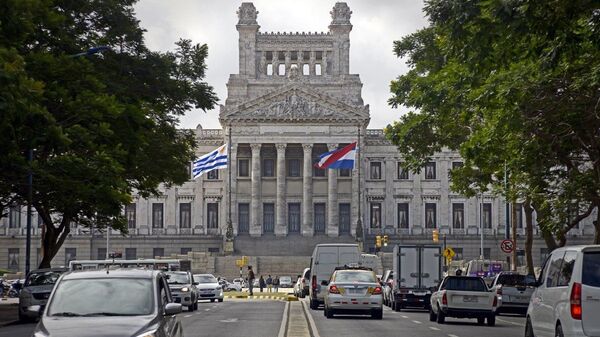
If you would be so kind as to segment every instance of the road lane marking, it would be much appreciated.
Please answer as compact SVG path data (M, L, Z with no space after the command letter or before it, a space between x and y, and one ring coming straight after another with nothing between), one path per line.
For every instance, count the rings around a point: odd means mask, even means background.
M278 337L284 337L286 333L286 328L288 319L289 303L291 302L286 302L286 304L284 308L283 313L282 319L279 332L278 335Z
M309 323L309 325L312 335L312 337L321 337L318 331L313 317L308 308L308 306L306 303L306 301L302 301L302 305Z
M188 315L183 316L186 318L192 317L192 315L190 314Z
M404 315L401 315L402 318L408 319L408 316Z
M431 330L440 331L440 329L436 327L429 327Z
M210 311L211 309L210 308L206 308L205 311Z
M238 321L238 319L236 318L232 318L228 319L220 320L220 322L227 323L234 323Z
M448 334L448 337L459 337L456 335L452 334Z
M416 320L412 320L413 323L418 324L422 324L422 322Z
M506 320L498 318L495 319L498 321L500 321L505 323L512 324L517 326L524 327L524 324L522 324Z

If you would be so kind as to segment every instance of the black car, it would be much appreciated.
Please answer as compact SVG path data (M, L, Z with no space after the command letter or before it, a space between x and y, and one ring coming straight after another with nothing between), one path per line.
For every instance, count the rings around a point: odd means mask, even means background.
M76 337L96 336L94 337L139 336L148 336L183 337L183 331L181 323L175 315L181 312L181 304L173 303L166 278L161 271L149 270L118 269L120 270L110 270L78 271L63 274L57 282L46 307L34 332L34 336L39 337L49 336Z

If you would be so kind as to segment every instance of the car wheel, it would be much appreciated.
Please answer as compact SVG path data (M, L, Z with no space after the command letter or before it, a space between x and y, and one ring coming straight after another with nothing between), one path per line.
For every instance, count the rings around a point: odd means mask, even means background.
M325 315L327 319L332 318L334 317L334 313L332 309L327 309L327 307L325 307Z
M188 306L187 307L188 312L190 312L194 311L194 305L192 304Z
M478 325L483 325L485 322L485 317L478 317L477 320Z
M223 302L223 301L222 297L221 299L218 299L219 304L220 303Z
M495 315L491 315L487 317L487 325L490 326L495 326L496 320Z
M558 324L556 327L556 331L555 336L558 337L564 337L564 336L561 324Z
M445 315L438 306L437 319L437 323L440 324L444 324L445 322Z
M395 311L397 312L401 312L403 308L403 307L402 303L397 303L395 307Z
M380 320L383 318L383 309L379 309L371 312L371 318L375 319Z
M215 302L215 299L210 299L211 302Z
M314 300L311 299L310 302L310 309L317 310L318 308L318 302Z
M525 337L535 337L534 334L530 318L528 317L527 317L525 329Z
M436 314L434 313L432 308L430 308L429 311L429 319L431 322L435 322L437 318Z

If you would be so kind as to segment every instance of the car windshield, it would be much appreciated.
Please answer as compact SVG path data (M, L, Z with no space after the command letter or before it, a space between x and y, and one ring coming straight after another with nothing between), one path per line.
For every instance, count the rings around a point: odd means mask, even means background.
M484 282L480 279L476 278L462 278L455 277L451 278L448 278L445 283L443 289L449 290L464 291L488 291L487 287Z
M287 283L291 282L291 277L287 276L282 276L280 279L281 282L287 282Z
M169 275L167 280L169 284L189 284L190 282L189 278L188 273L182 272L170 272L165 274Z
M63 272L57 271L46 271L44 272L32 272L29 277L26 281L25 286L33 286L50 285L54 285L62 273Z
M196 282L203 283L217 283L217 279L214 276L210 275L195 275L194 277Z
M49 316L127 316L148 315L153 312L154 304L154 297L151 279L131 278L111 278L95 279L82 279L64 280L58 284L47 312Z
M585 252L583 260L583 266L582 283L585 285L595 287L600 287L600 252Z
M534 285L536 281L534 276L529 275L509 274L503 274L498 277L497 284L505 286L530 286Z
M358 282L375 283L376 281L375 276L372 272L366 271L338 271L335 276L335 282Z

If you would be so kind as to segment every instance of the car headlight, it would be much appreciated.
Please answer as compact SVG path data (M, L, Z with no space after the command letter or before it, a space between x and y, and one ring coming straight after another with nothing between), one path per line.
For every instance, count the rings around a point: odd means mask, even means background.
M156 334L157 329L153 329L155 330L150 330L136 336L137 337L154 337L158 336Z
M36 332L35 332L33 336L34 337L46 337L50 336L40 331Z
M222 288L220 287L216 287L215 290L218 291L222 290Z
M184 292L188 292L189 290L189 288L188 287L185 287L181 288L181 291Z

